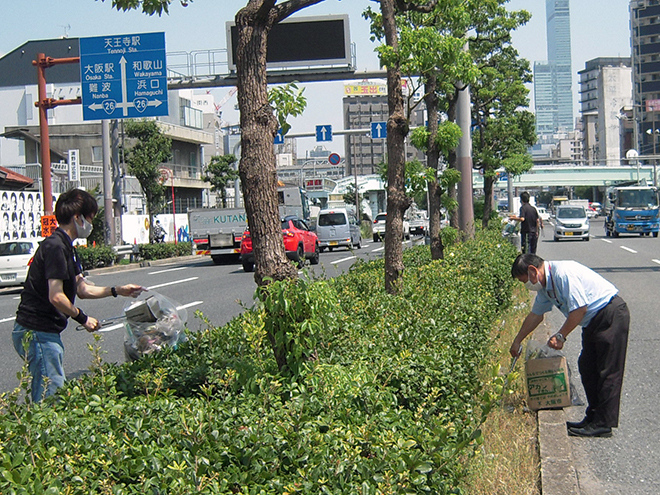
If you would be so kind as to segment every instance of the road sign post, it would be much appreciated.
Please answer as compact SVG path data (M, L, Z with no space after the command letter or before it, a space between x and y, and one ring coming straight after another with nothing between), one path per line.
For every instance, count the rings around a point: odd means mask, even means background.
M168 115L166 58L165 47L165 34L161 32L140 34L103 36L80 39L80 62L82 89L83 120L134 118Z

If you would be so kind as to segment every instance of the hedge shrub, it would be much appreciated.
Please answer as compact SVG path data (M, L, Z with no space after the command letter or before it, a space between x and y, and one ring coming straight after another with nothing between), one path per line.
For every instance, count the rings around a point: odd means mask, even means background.
M403 293L396 297L383 292L383 260L356 264L349 273L330 280L289 282L271 291L271 297L218 329L201 317L207 328L191 334L186 343L127 365L105 365L79 380L69 382L56 397L39 404L20 405L4 397L0 419L0 493L149 494L440 494L459 493L458 484L473 444L481 439L479 426L496 396L484 377L498 316L510 303L512 285L510 266L516 252L496 234L483 234L479 239L448 248L444 261L432 261L425 246L404 251ZM293 364L290 377L279 374L267 332L285 342ZM300 297L302 288L313 297Z
M84 270L87 270L95 268L111 266L116 262L117 257L112 247L103 245L99 245L92 247L80 246L76 248L76 252Z
M146 260L152 260L161 259L179 256L183 256L192 254L192 246L190 242L180 242L176 244L169 243L139 244L139 258Z

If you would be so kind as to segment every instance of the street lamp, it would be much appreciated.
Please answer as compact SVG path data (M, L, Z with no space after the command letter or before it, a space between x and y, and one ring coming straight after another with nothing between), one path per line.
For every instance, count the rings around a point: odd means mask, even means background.
M657 137L660 133L660 129L655 128L655 118L653 121L653 129L648 129L645 131L651 138L653 142L653 183L654 187L657 187Z

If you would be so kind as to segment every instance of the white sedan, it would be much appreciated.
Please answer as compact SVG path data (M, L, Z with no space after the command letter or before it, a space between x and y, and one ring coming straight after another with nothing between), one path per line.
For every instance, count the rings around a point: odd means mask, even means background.
M27 276L28 270L39 243L42 239L33 239L19 239L0 243L0 287L16 286L24 284Z

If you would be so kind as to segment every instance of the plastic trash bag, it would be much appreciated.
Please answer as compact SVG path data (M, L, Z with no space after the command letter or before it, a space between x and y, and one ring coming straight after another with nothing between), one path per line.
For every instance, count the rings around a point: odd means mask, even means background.
M565 357L565 355L562 351L550 348L546 343L540 343L534 340L529 340L526 349L526 360L533 359L538 359L554 357ZM567 359L566 362L569 378L571 403L572 406L581 406L585 404L580 397L573 380L573 376L570 364L569 364Z
M145 355L159 351L168 346L176 347L180 343L187 339L184 330L187 319L187 311L168 298L156 292L150 291L137 300L131 302L124 307L125 329L124 349L127 360L135 361Z

